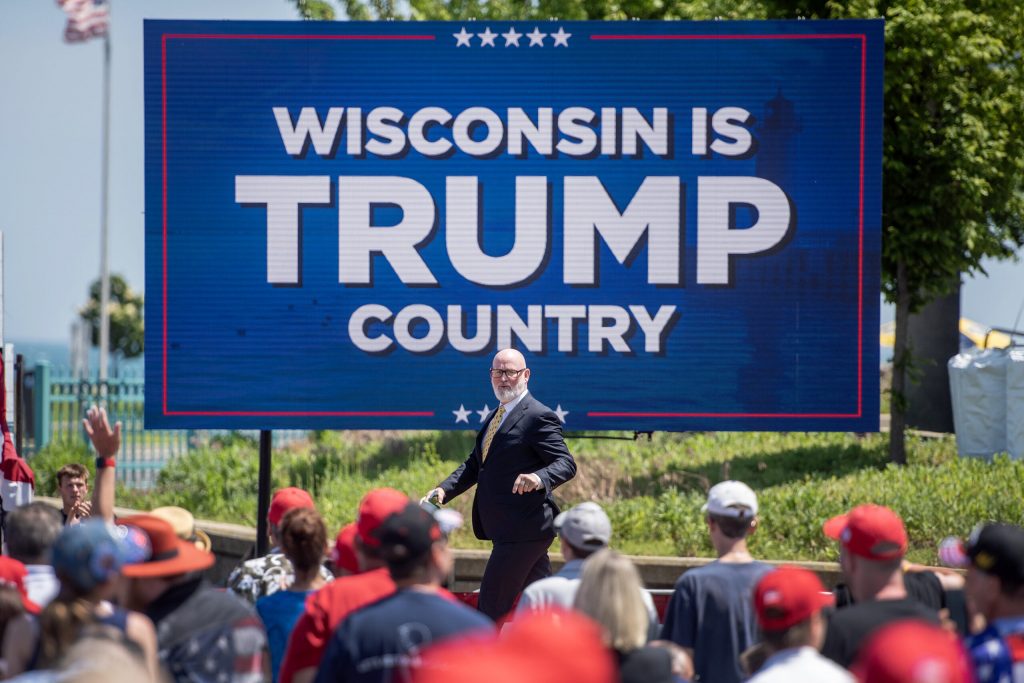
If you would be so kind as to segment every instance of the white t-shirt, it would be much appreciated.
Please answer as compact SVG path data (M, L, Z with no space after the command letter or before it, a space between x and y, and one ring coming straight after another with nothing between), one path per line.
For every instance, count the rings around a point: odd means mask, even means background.
M55 575L53 567L49 565L26 565L27 574L24 579L24 583L29 599L41 607L45 607L55 598L60 588L60 584Z
M850 673L822 655L812 647L807 646L782 651L770 656L756 675L749 679L746 683L792 683L798 681L813 681L817 683L853 683L854 679Z

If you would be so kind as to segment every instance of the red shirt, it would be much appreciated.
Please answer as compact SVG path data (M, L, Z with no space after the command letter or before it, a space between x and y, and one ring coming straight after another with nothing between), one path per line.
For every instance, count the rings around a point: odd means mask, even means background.
M394 592L396 588L386 567L359 574L340 578L328 584L307 598L304 612L297 622L289 639L279 675L279 683L291 683L295 673L304 669L318 667L331 635L344 618L352 612Z

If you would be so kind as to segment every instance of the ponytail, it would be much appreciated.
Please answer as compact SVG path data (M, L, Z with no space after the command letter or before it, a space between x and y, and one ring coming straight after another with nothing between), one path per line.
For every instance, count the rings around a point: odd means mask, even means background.
M279 530L281 549L297 571L308 571L319 566L323 559L327 541L325 524L318 511L308 508L296 508L287 512L282 518Z
M39 653L36 669L46 669L55 667L62 656L75 642L84 627L95 622L94 610L96 605L84 596L67 596L62 594L49 603L42 612L39 619L40 630Z

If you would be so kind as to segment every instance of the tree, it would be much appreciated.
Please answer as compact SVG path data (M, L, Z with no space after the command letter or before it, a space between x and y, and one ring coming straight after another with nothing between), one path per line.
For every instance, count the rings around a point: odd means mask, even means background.
M500 20L547 19L551 17L568 20L607 19L714 19L766 18L771 5L759 0L698 0L685 2L680 0L541 0L535 2L528 0L411 0L405 12L394 0L338 0L344 8L346 16L353 20L390 19L435 20L457 20L480 19ZM335 19L336 15L333 5L326 0L292 0L301 16L306 19Z
M142 354L144 349L144 299L142 295L134 292L121 275L111 274L110 282L109 323L110 327L109 342L109 351L124 358L136 357ZM91 328L91 345L99 347L99 335L101 283L99 279L92 283L89 292L89 301L79 312L80 317Z
M324 0L292 0L302 18L310 20L333 20L336 18L335 11L332 5Z
M963 275L983 272L982 259L1012 257L1024 241L1024 3L1016 0L670 0L410 0L408 16L400 16L391 0L344 0L348 16L354 18L406 18L435 20L557 18L563 19L856 18L885 18L886 52L884 103L882 286L886 298L897 306L891 410L890 458L897 463L905 463L905 388L913 357L907 335L909 316L935 297L954 290ZM302 15L312 19L308 5L329 6L324 0L294 0Z
M913 356L907 337L908 317L936 296L954 290L963 274L983 272L981 259L1011 257L1024 242L1024 57L1024 6L1016 0L904 0L900 3L877 0L856 0L841 6L831 2L834 17L883 16L886 20L885 136L883 166L883 231L882 254L883 290L888 300L896 304L896 320L890 453L893 462L904 463L905 387Z

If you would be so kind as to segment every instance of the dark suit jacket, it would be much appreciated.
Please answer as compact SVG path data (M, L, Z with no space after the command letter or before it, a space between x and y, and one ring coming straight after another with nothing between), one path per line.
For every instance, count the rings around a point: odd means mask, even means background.
M576 465L563 440L560 422L554 412L527 393L506 418L492 440L486 463L481 461L480 453L483 438L494 415L493 411L477 435L475 446L467 459L441 485L447 502L477 484L477 490L473 505L473 526L476 536L481 539L505 542L540 540L554 537L553 519L560 512L552 497L553 490L576 475ZM535 473L541 478L543 489L523 494L512 494L515 479L521 473Z

